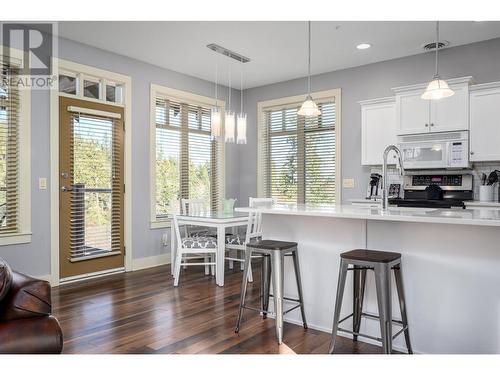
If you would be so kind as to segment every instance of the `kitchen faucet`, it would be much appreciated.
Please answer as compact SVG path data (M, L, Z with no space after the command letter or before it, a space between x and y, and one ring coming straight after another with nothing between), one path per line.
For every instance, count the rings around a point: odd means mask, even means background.
M385 148L383 155L382 178L382 210L388 210L388 199L389 187L387 183L387 161L388 155L390 151L394 151L397 154L400 170L401 177L404 173L404 168L401 153L398 147L394 145L390 145Z

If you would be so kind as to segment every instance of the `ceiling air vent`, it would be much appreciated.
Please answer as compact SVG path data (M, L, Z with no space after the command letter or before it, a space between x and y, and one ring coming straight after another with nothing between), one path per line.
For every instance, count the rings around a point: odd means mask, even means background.
M431 51L435 50L436 46L436 42L430 42L422 45L423 50L426 51ZM439 41L438 46L439 49L442 49L449 46L450 44L450 42L445 40L443 41Z

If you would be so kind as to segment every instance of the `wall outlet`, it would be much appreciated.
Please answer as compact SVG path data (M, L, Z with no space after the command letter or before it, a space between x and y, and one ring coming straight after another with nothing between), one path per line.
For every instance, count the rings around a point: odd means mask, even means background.
M352 178L344 178L343 181L343 188L354 188L355 186L355 180Z
M39 189L42 190L46 190L47 188L47 179L45 178L39 178Z

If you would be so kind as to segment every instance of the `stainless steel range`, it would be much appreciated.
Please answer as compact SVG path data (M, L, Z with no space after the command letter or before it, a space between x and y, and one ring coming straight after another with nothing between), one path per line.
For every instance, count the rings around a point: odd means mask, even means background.
M464 201L473 200L473 176L469 173L457 173L456 171L426 172L419 171L404 176L404 198L400 199L391 199L389 203L402 207L424 207L443 208L460 207L465 208Z

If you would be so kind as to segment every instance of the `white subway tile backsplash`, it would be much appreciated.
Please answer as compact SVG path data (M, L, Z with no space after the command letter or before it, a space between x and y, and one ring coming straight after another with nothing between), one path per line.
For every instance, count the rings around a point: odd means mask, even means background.
M481 184L481 176L483 172L488 176L492 171L496 170L500 170L500 161L496 162L477 162L473 164L473 168L471 172L473 175L473 182L474 200L479 200L479 187ZM388 167L388 183L398 183L403 184L403 178L399 175L399 171L394 167ZM371 167L371 173L378 173L382 174L382 167ZM494 192L494 200L499 202L499 187L497 186Z

